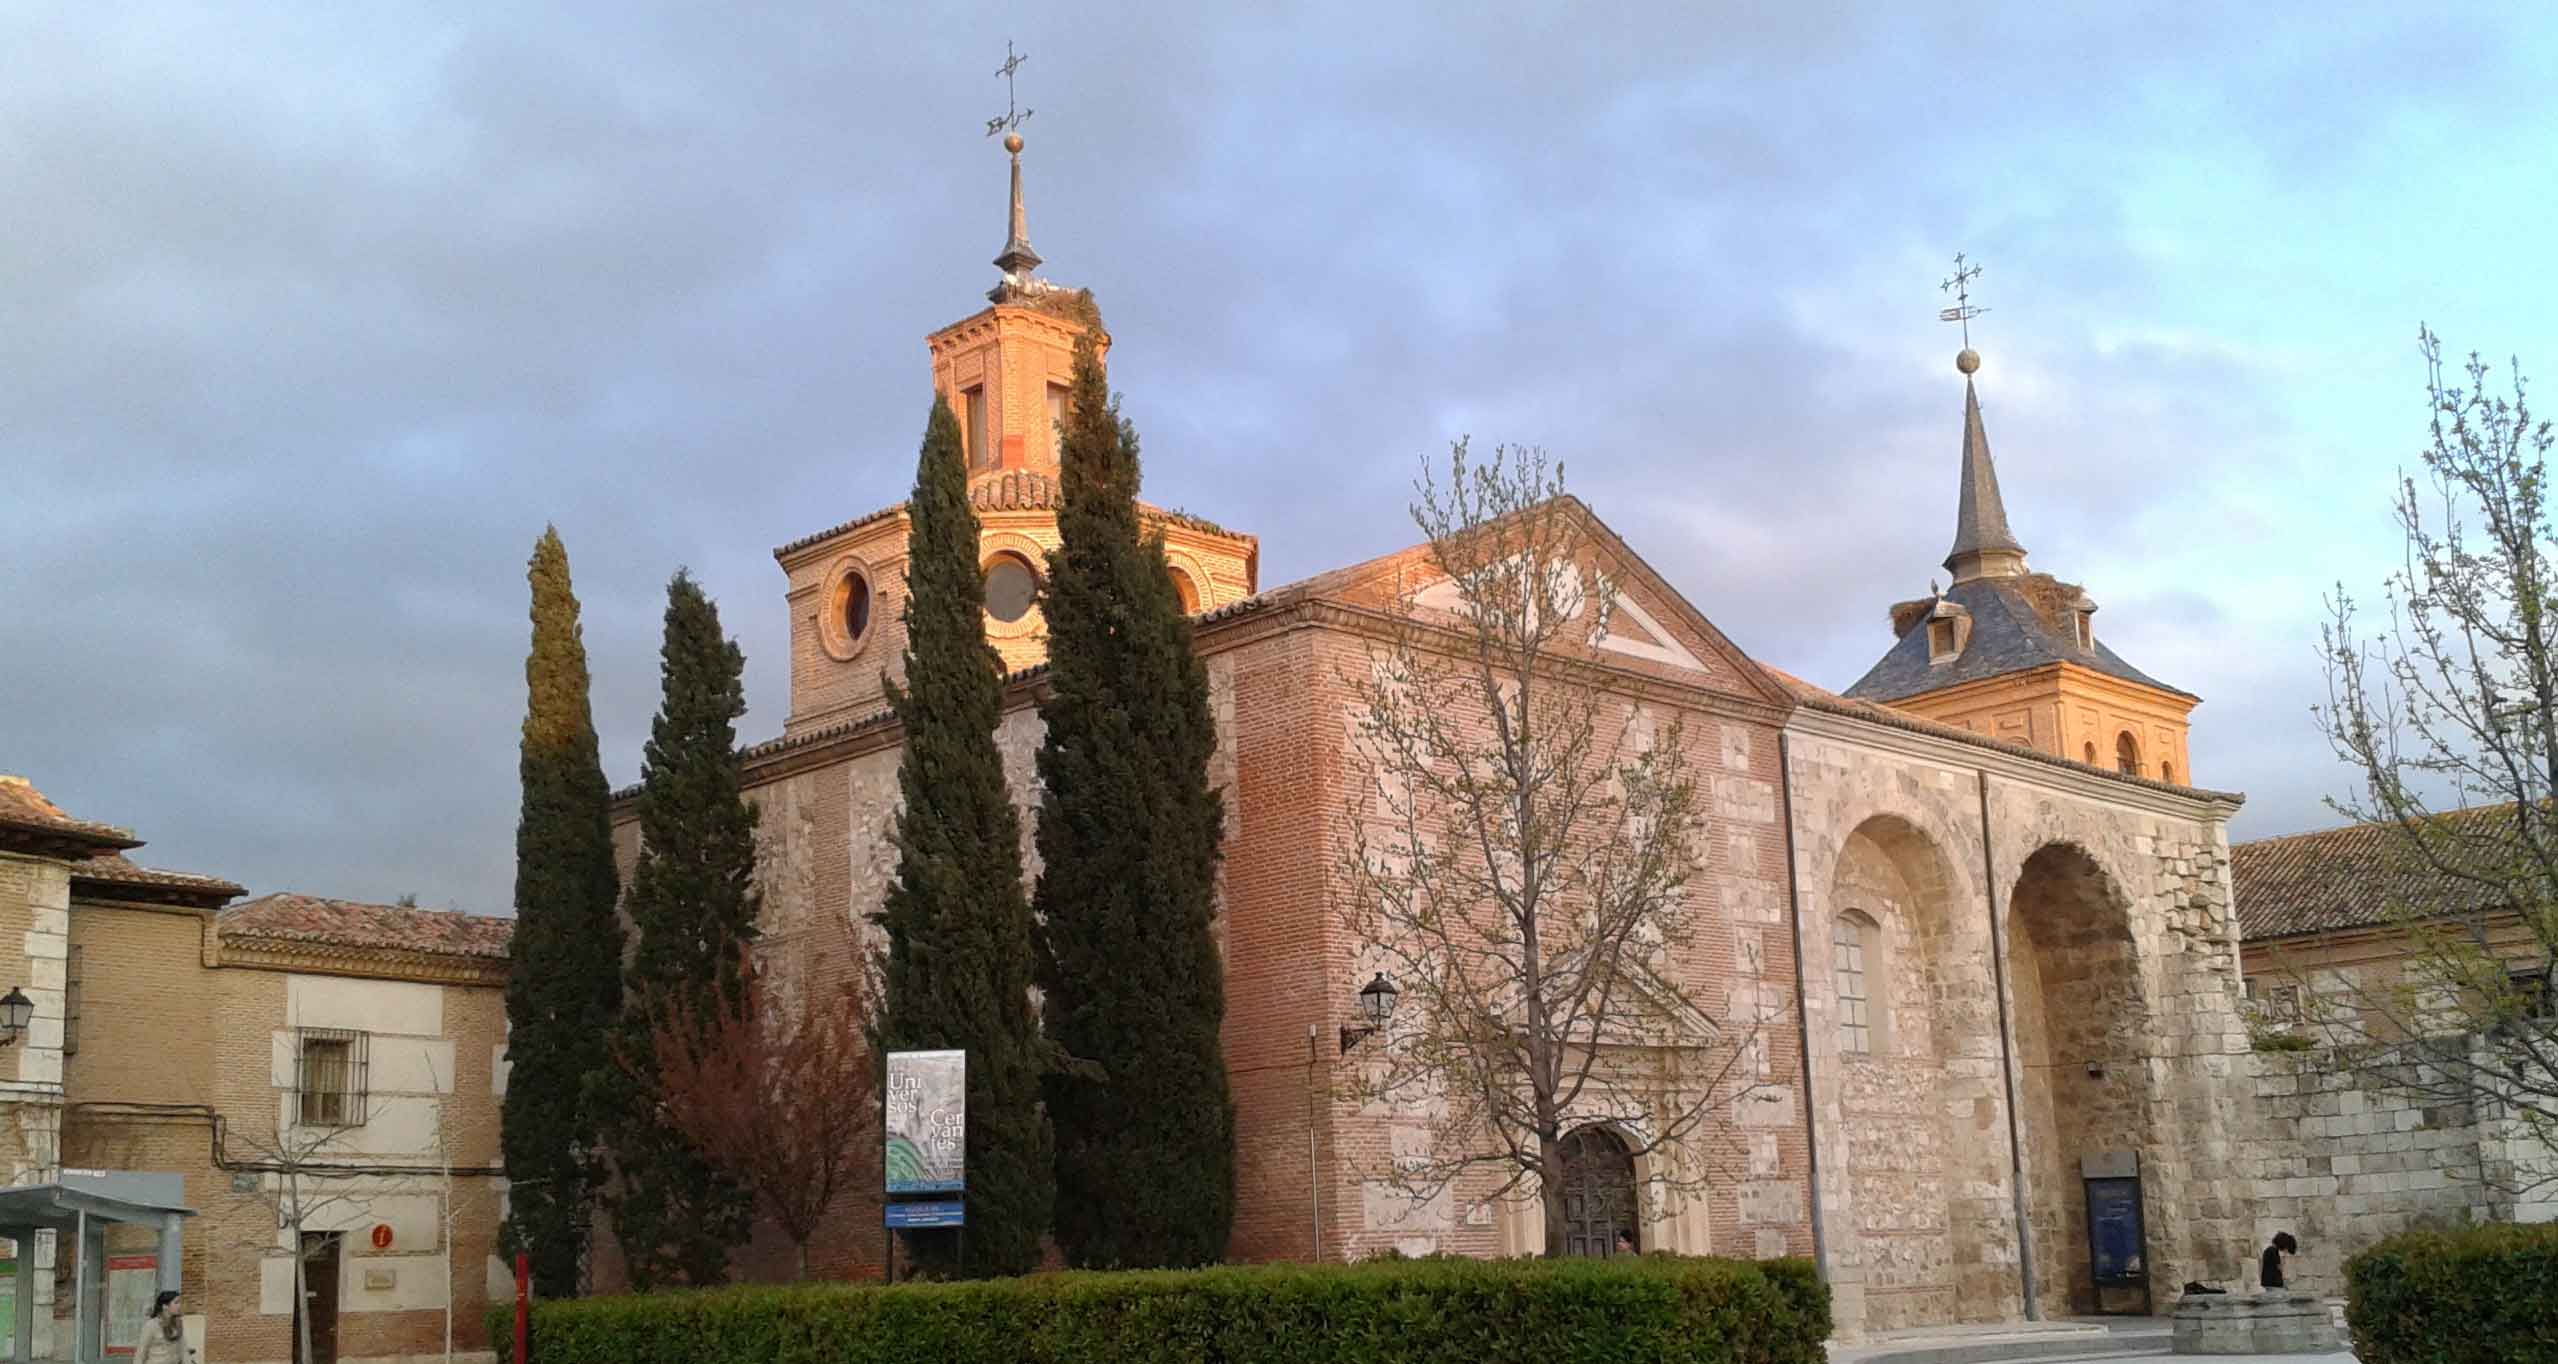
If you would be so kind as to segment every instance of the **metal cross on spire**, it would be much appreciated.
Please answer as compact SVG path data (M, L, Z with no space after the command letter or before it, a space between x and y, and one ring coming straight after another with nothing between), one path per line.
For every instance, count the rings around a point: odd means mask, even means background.
M1954 293L1957 305L1941 309L1939 313L1940 321L1961 323L1965 351L1969 352L1968 321L1987 312L1987 308L1970 305L1968 301L1968 284L1982 275L1982 268L1977 262L1967 266L1964 252L1955 256L1956 271L1940 284L1940 291Z
M991 136L1014 131L1036 111L1031 109L1018 107L1014 97L1014 77L1019 67L1027 61L1028 55L1014 52L1012 41L1007 39L1007 59L994 74L1007 80L1007 114L987 121L986 136Z

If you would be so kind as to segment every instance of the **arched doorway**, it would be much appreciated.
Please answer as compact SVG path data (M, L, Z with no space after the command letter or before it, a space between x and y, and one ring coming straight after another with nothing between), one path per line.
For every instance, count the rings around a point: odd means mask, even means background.
M1591 1126L1575 1130L1563 1137L1565 1253L1571 1256L1604 1257L1611 1255L1620 1232L1640 1237L1636 1212L1634 1170L1630 1152L1621 1138L1605 1128Z
M2007 936L2008 976L2032 1232L2043 1308L2052 1315L2096 1310L2082 1176L2086 1161L2151 1149L2144 1033L2151 1023L2126 901L2110 876L2082 847L2051 843L2027 858L2011 897Z

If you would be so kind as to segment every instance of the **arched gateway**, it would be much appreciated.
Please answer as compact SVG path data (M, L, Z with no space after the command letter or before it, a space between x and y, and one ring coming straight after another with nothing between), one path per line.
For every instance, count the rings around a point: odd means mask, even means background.
M1566 1134L1562 1143L1564 1163L1565 1252L1571 1256L1604 1257L1611 1254L1619 1234L1639 1236L1633 1162L1627 1146L1613 1131L1591 1125Z

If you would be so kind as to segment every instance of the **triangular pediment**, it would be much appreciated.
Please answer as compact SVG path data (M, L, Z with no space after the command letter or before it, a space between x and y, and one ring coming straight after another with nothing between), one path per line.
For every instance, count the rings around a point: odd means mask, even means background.
M1575 616L1589 626L1582 638L1597 662L1655 672L1666 669L1684 683L1790 708L1792 696L1671 587L1588 508L1574 499L1565 499L1565 510L1579 521L1584 554L1594 579L1604 579L1615 589L1604 610L1595 610L1585 601L1575 602ZM1427 545L1419 545L1272 590L1271 597L1318 597L1347 604L1394 609L1406 604L1423 612L1456 612L1463 602L1457 587L1442 574Z

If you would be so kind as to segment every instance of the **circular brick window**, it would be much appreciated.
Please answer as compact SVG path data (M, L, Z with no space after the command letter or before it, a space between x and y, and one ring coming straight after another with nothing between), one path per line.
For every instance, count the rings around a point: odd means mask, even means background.
M821 641L829 654L838 659L850 659L864 647L873 633L878 610L877 593L864 563L849 558L835 565L828 577L819 612Z
M1038 588L1037 576L1026 560L1013 553L1001 553L990 559L984 570L985 608L987 615L997 622L1008 624L1019 622L1028 614L1034 602Z

